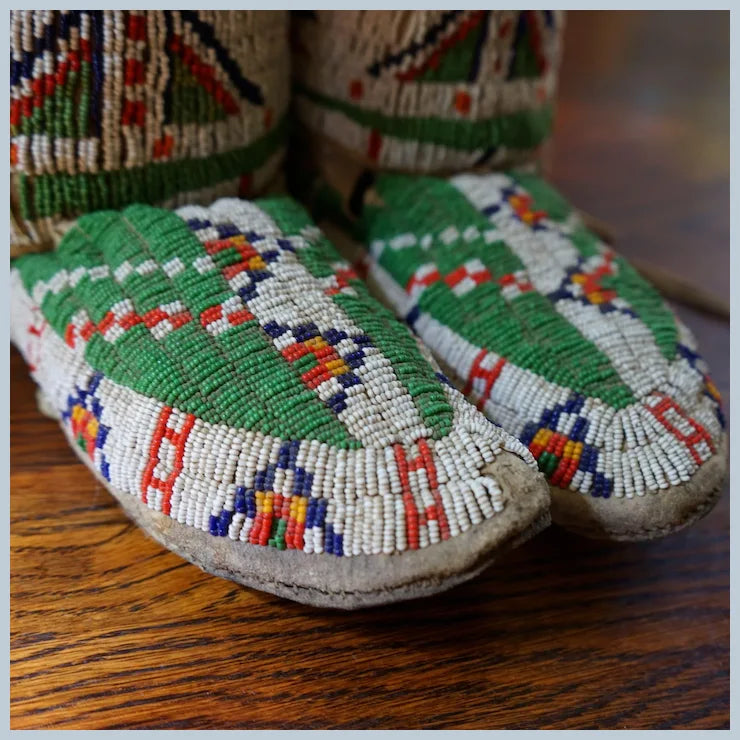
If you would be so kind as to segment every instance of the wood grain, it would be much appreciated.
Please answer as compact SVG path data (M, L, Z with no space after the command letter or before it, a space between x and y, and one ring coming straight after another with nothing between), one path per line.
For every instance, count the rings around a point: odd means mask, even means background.
M11 728L728 728L729 720L729 498L726 494L712 513L691 530L656 542L625 545L585 541L551 528L473 582L431 599L348 614L310 608L244 589L205 574L155 544L126 519L112 498L77 461L55 424L36 411L32 383L17 352L11 353ZM691 159L674 151L679 142L701 148L716 131L687 122L699 103L726 111L727 40L722 23L711 17L661 12L639 14L571 13L557 134L551 160L554 180L583 207L616 227L619 248L668 265L682 276L703 280L728 296L728 174L723 157ZM729 392L728 329L726 324L681 309L684 320L698 332L721 392ZM582 68L594 49L613 50L613 68L595 70L590 80ZM648 39L661 53L632 54L626 62L623 53ZM683 53L702 34L709 61ZM646 74L652 82L653 109L640 108ZM691 64L691 74L678 75L670 65ZM640 63L646 66L635 93L632 85ZM606 132L599 128L611 115L617 123ZM661 57L664 73L650 67ZM683 131L678 140L665 132Z

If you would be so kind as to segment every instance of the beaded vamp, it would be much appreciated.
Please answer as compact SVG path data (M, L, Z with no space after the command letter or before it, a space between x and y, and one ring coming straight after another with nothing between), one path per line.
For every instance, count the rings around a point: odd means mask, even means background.
M636 496L684 483L717 452L724 425L719 396L689 330L677 319L658 294L624 260L584 227L577 215L555 191L533 174L494 174L482 176L460 175L449 180L378 174L374 188L384 206L366 205L356 232L369 250L361 262L383 297L408 321L458 386L488 417L525 442L553 486L603 498Z
M286 198L252 203L226 198L207 208L188 206L173 212L142 205L131 206L121 212L103 211L81 217L54 252L17 258L12 271L12 335L49 403L57 409L69 438L80 447L89 465L118 492L130 495L181 524L251 544L339 555L398 553L456 537L504 508L501 484L483 469L507 449L527 460L536 476L536 464L525 447L467 404L426 359L409 330L375 300L301 208Z

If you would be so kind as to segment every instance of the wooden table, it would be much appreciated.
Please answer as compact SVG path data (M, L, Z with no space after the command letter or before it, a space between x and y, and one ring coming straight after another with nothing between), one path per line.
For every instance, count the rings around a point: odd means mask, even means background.
M311 609L210 577L155 544L134 527L68 448L57 426L35 410L34 388L16 351L11 355L11 724L12 728L729 728L729 497L692 530L652 543L624 545L585 541L552 528L471 583L429 600L349 614ZM562 99L550 162L553 179L580 206L615 225L621 251L662 263L727 297L729 293L728 106L728 15L672 13L571 13L562 80ZM729 392L728 325L682 309L681 316L698 332L721 392Z

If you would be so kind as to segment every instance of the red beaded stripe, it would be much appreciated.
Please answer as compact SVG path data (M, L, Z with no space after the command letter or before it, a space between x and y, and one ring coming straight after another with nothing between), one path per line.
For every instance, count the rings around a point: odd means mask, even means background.
M686 446L697 465L702 465L704 461L694 447L700 442L705 442L713 454L716 452L711 436L701 424L686 414L680 406L668 396L662 395L661 400L656 406L646 406L650 412L669 432ZM686 435L665 417L665 413L672 409L694 429L694 434Z
M469 279L477 286L494 281L490 271L482 265L480 269L475 269L474 265L467 263L462 265L443 277L436 267L420 277L422 270L428 266L423 264L408 280L406 286L406 294L411 294L417 287L424 289L441 280L449 287L453 289L463 281ZM533 291L534 287L526 275L524 270L506 274L494 280L502 289L514 286L522 293ZM611 274L607 266L594 273L596 279L603 274Z
M419 513L416 506L409 482L408 467L403 448L398 442L394 446L395 458L402 487L402 493L405 512L407 542L410 549L414 550L419 549Z
M349 286L349 280L357 279L357 273L351 268L338 268L335 273L336 281L336 286L332 286L324 290L324 293L329 296L336 295Z
M492 369L485 370L481 369L481 363L488 354L487 348L482 348L476 357L471 367L466 384L463 390L463 395L469 395L472 390L474 380L481 378L486 380L484 390L477 404L478 409L481 409L490 396L494 384L500 375L506 363L506 359L501 356Z
M467 265L463 264L457 268L452 272L445 276L444 281L448 286L452 288L465 279L469 278L479 285L485 282L489 282L492 277L490 272L486 268L473 272L470 271Z
M415 274L411 276L407 283L406 288L407 293L411 293L414 287L419 286L427 287L440 280L441 276L438 270L436 268L421 278L417 277L419 270L417 270Z
M500 375L503 368L506 363L507 362L502 356L497 362L492 369L481 373L480 377L484 377L486 381L484 392L477 404L478 409L480 410L488 399L492 390L494 384Z
M262 511L264 507L264 500L262 504L258 504L260 510L258 511L253 524L250 530L249 539L249 543L259 545L266 546L268 542L272 527L272 524L275 512L274 505L266 512ZM263 492L263 496L267 496L269 492Z
M143 322L149 329L153 328L163 320L169 321L175 330L192 320L192 316L187 310L173 314L169 314L160 308L155 308L142 315L131 312L118 317L110 310L97 325L88 319L79 330L74 324L68 324L65 331L65 342L74 349L79 338L86 342L96 333L103 334L115 324L126 330ZM220 309L220 305L214 308Z
M378 161L382 145L382 137L380 133L377 129L373 129L370 133L368 141L368 147L367 156L372 162Z
M196 417L192 414L187 415L181 431L178 432L167 426L172 413L172 407L164 406L161 411L150 447L148 462L142 478L141 491L141 500L146 503L149 487L163 492L162 512L169 516L171 509L171 498L175 481L182 471L184 451L186 442L195 422ZM163 439L167 439L176 449L174 465L164 480L154 476L154 470L160 462L159 454Z
M401 485L405 513L407 542L410 549L419 549L420 543L419 531L421 527L426 526L429 521L437 521L441 539L446 540L450 538L450 532L449 525L439 491L436 469L431 451L425 439L418 439L419 455L413 459L407 460L403 447L397 442L394 446L394 453ZM410 485L409 474L423 469L426 475L430 490L435 503L429 505L423 512L418 510Z
M202 326L206 327L210 324L218 321L225 317L231 326L236 326L251 320L255 318L253 314L247 309L241 309L225 314L222 305L216 305L204 310L200 316L200 322Z
M128 56L124 60L124 87L127 91L123 103L121 113L121 126L127 126L134 125L140 128L144 128L146 121L146 105L143 100L136 98L137 94L145 83L145 66L141 60ZM138 43L146 39L146 19L143 13L130 12L126 33L128 40Z
M80 329L71 322L66 328L64 338L69 347L75 348L78 338L87 342L94 333L104 333L115 325L127 330L141 323L151 329L164 320L170 322L174 330L192 321L192 316L188 310L170 314L158 307L140 315L133 311L117 317L113 312L109 311L97 325L88 319ZM231 326L236 326L255 318L247 308L225 313L222 305L218 304L205 309L199 316L200 323L204 327L223 318L227 320Z
M295 518L291 516L289 522L285 535L286 546L290 549L303 549L304 543L305 520L302 522L297 522Z
M466 396L471 393L473 381L479 376L480 368L480 364L487 354L488 352L486 348L481 348L472 365L465 385L462 392Z
M449 539L450 533L448 521L444 510L444 506L439 491L436 470L432 454L425 439L419 439L418 444L421 458L426 472L429 485L432 495L435 501L435 516L431 515L430 511L433 507L428 507L427 514L427 519L436 519L438 523L440 531L440 535L443 540Z
M524 11L526 15L531 35L532 46L534 50L540 74L544 75L548 70L549 66L547 56L544 52L543 47L544 45L542 32L537 12L531 11Z
M309 354L313 354L318 363L316 366L305 372L301 376L302 381L308 388L313 390L336 375L338 373L328 367L329 363L333 363L339 374L350 370L344 361L332 346L308 346L303 341L286 346L281 352L282 356L291 363Z
M570 457L562 457L555 472L549 478L551 485L563 488L568 486L576 473L581 459L581 454L579 453ZM573 440L566 438L562 447L563 451L568 442Z
M534 287L530 281L526 278L518 277L517 273L507 273L496 281L501 287L505 287L515 285L520 292L526 292L533 291ZM521 273L525 271L517 271Z

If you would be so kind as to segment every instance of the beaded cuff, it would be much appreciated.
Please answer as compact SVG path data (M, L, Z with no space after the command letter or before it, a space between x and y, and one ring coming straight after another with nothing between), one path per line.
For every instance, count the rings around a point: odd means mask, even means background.
M380 168L420 172L451 172L477 166L492 167L529 158L550 132L564 14L554 11L318 11L295 18L294 66L296 114L314 136L324 137L350 151L355 157Z
M215 196L245 194L261 189L278 170L286 131L285 114L288 102L287 15L283 12L225 11L11 11L10 115L11 197L11 255L52 247L62 226L79 214L138 202L169 204L211 201Z
M379 294L412 326L456 384L480 409L527 445L554 488L574 490L595 498L628 498L683 485L712 457L721 454L724 420L718 394L692 336L656 292L627 262L588 231L569 205L536 175L501 173L482 176L466 174L447 179L378 174L374 186L375 204L364 206L356 230L367 250L358 261Z

